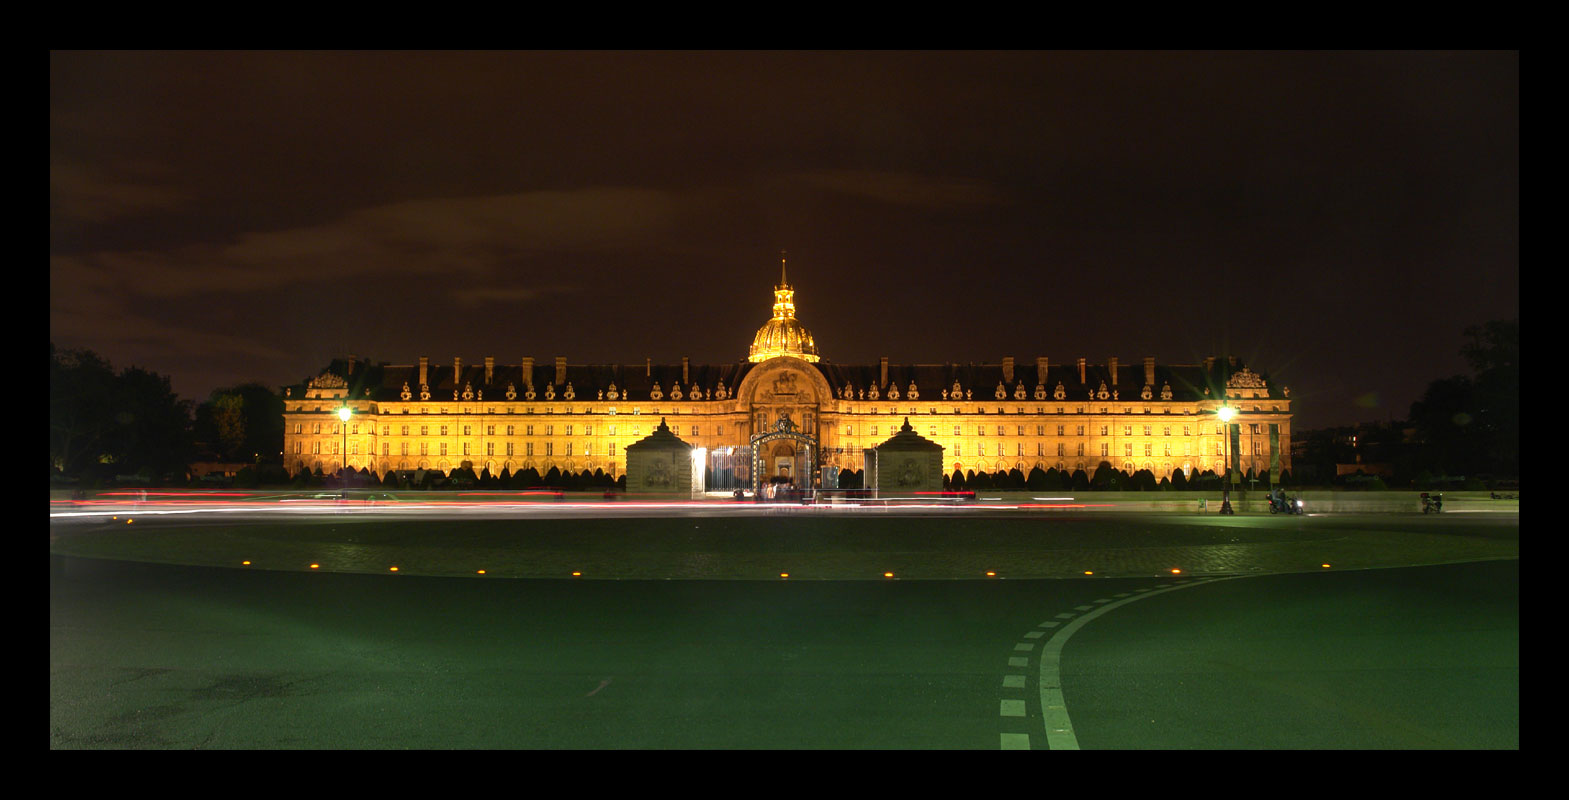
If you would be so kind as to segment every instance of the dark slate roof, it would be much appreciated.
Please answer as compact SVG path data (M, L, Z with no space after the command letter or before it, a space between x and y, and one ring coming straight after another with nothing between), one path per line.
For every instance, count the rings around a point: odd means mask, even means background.
M448 400L467 385L494 400L501 400L510 382L521 399L530 381L537 391L536 401L544 401L545 386L553 385L557 372L553 361L536 361L530 374L524 376L521 364L495 364L490 381L486 381L483 362L463 364L455 381L451 362L429 362L427 373L432 401ZM565 381L572 384L576 400L595 400L613 384L633 401L649 401L651 388L657 382L666 400L683 373L680 363L674 364L567 364ZM943 391L958 382L974 401L994 401L997 384L1003 381L1002 363L888 364L888 383L897 386L903 401L913 380L923 401L941 400ZM1064 387L1065 401L1082 401L1104 381L1109 392L1116 391L1119 401L1140 399L1145 377L1143 361L1119 362L1115 383L1108 364L1086 364L1084 380L1080 380L1077 363L1050 362L1045 387L1049 401L1059 382ZM1203 365L1155 365L1151 399L1159 399L1162 386L1170 384L1174 400L1189 401L1221 396L1227 378L1248 366L1241 361L1216 358L1207 370ZM347 378L351 398L362 399L368 387L373 400L398 401L405 380L416 399L419 391L418 365L369 364L357 361L351 374L345 359L335 359L325 371ZM888 385L880 384L881 364L849 365L824 361L814 364L838 398L845 386L858 393L877 385L880 400L887 398ZM731 397L754 364L741 362L726 364L689 364L688 381L680 385L685 396L695 383L709 399L722 380ZM1013 380L1004 383L1009 401L1021 382L1030 401L1039 379L1034 359L1014 362ZM1283 398L1282 389L1265 371L1254 370L1268 382L1270 398ZM295 398L303 398L309 379L291 386ZM555 384L557 402L563 399L564 384Z

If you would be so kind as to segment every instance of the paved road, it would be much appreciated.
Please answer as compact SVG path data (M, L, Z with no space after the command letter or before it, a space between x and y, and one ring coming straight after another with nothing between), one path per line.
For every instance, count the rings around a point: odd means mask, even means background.
M1518 561L1255 577L1190 584L1159 577L1064 580L804 581L641 581L499 580L407 575L250 571L52 557L50 589L50 747L55 748L1045 748L1047 720L1041 701L1042 651L1075 620L1087 619L1060 648L1062 687L1079 746L1087 748L1283 747L1518 747Z

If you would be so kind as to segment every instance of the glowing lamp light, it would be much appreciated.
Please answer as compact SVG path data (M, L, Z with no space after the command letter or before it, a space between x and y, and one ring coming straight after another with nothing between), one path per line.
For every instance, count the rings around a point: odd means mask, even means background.
M1237 413L1235 408L1228 406L1223 406L1216 411L1218 416L1223 423L1229 422Z
M396 565L389 567L389 571L394 572L398 571L399 569Z
M780 578L785 579L789 578L789 573L780 573Z
M129 518L126 521L127 524L132 524L134 520Z
M313 563L309 565L310 570L311 569L316 569L320 568L318 563Z
M476 570L476 574L482 575L486 574L486 570L482 569Z
M988 571L984 574L988 577L995 577L996 575L997 574L993 571Z
M1092 575L1094 574L1093 571L1085 571L1084 574L1087 575Z
M1181 570L1178 568L1173 568L1169 571L1173 574L1180 574Z
M251 561L247 560L243 560L245 561L242 561L242 565L248 566L251 565Z
M346 406L338 408L337 415L341 421L347 422L350 418L352 414L351 410Z
M580 572L575 571L570 574L574 577L581 577L581 572Z
M891 572L886 572L882 575L886 578L891 578L895 575Z
M1330 564L1326 563L1323 564L1321 564L1322 569L1323 568L1330 568L1331 566Z

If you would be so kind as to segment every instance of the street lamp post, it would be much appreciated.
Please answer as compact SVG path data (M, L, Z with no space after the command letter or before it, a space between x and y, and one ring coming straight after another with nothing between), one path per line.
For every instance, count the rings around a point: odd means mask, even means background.
M345 404L340 407L337 412L342 430L342 446L340 452L340 476L347 485L347 450L346 441L348 421L353 414L347 405L345 399Z
M1225 473L1225 481L1223 485L1223 503L1219 513L1227 515L1235 513L1229 501L1230 487L1229 434L1229 423L1236 413L1235 409L1223 403L1217 414L1222 423L1223 447L1223 454Z

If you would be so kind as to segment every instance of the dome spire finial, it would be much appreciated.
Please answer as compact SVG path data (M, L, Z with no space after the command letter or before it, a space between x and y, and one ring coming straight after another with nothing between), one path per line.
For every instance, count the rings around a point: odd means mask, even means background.
M786 276L786 251L781 249L781 274L780 287L788 287L788 284Z

